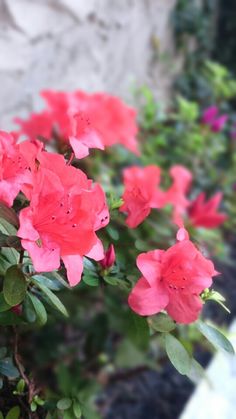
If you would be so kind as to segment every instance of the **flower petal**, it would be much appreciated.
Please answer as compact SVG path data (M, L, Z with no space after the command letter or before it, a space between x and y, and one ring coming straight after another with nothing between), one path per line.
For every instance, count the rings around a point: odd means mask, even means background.
M151 287L145 278L141 277L136 284L130 294L128 300L130 307L137 313L144 316L147 315L152 315L157 313L164 309L167 305L169 301L168 293L167 293L165 288L160 281L156 281Z
M173 291L170 296L170 301L166 308L167 312L176 322L186 324L191 323L197 320L200 312L202 308L202 302L199 296L195 294L185 294L180 291Z
M67 276L69 283L72 287L76 285L80 282L82 273L83 271L83 261L81 256L79 255L67 255L62 257L62 259L65 265L67 272Z

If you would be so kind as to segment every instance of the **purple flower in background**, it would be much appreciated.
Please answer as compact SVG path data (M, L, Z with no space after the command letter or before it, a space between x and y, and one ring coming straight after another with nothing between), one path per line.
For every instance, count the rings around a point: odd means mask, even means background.
M210 126L212 131L215 132L219 132L222 130L223 130L225 124L228 119L228 115L224 114L223 115L219 115L219 109L217 106L213 105L206 109L203 113L202 119L202 123Z
M219 110L217 106L214 105L209 107L203 112L202 119L202 123L204 124L211 125L213 123L217 116L219 112Z
M213 132L220 132L224 127L224 126L228 119L228 117L225 113L224 115L222 115L215 119L211 125L211 128Z

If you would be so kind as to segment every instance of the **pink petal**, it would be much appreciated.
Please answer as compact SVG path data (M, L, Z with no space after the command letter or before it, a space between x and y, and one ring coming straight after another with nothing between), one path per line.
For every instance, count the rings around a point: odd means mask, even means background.
M152 315L157 313L164 309L167 305L169 301L169 298L165 288L160 281L156 281L151 287L145 278L141 277L138 281L129 295L128 302L131 308L137 313L144 316L148 315Z
M74 137L69 137L69 141L72 148L75 154L75 157L79 159L83 158L89 155L89 148L76 138Z
M69 283L72 287L76 285L80 282L82 273L83 271L83 260L81 256L79 255L67 255L62 257L62 259L65 265L67 272L67 276Z
M53 247L55 248L44 246L38 247L40 246L36 243L29 240L22 240L21 242L24 249L27 250L32 260L33 264L34 267L37 272L49 272L55 270L57 270L60 266L60 252L59 248Z
M97 261L99 261L103 259L105 257L103 245L100 239L99 241L99 238L97 242L86 255L88 257Z
M31 210L29 207L22 209L19 216L20 222L20 227L17 233L17 236L21 238L30 240L35 241L39 239L39 234L34 228L31 220L32 216Z
M153 251L148 251L150 252L140 254L137 258L137 265L139 269L149 284L151 286L156 283L157 279L160 278L161 270L161 257L164 253L164 251L160 250L155 250Z
M191 323L197 320L199 315L202 308L202 302L199 296L195 294L185 294L180 291L173 291L172 296L171 294L169 303L166 308L167 312L176 322L186 324Z

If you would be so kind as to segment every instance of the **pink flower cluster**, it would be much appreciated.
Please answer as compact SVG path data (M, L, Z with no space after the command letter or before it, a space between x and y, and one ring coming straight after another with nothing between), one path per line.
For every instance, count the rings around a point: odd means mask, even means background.
M83 255L96 260L104 259L104 253L102 244L95 232L109 223L109 214L104 193L100 185L93 182L80 170L68 165L63 156L53 153L49 153L42 150L41 143L27 141L17 144L12 136L1 131L0 140L1 157L0 164L0 200L9 206L13 204L14 199L21 190L29 201L29 206L21 210L19 215L20 225L18 232L23 247L31 257L36 272L49 272L59 268L61 258L67 270L67 275L70 285L74 286L80 281L83 268Z
M39 113L33 113L26 121L16 117L14 121L20 125L20 129L18 135L24 134L30 139L34 139L40 136L47 140L55 138L62 144L69 143L78 159L88 156L90 148L97 148L102 150L106 147L116 144L121 144L135 154L139 154L138 145L136 138L137 134L136 111L122 102L119 98L103 93L88 94L80 90L70 93L48 90L40 93L46 103L46 109Z
M24 194L27 205L19 213L20 226L17 234L24 249L30 257L36 272L50 272L64 266L71 286L75 286L80 281L83 269L83 256L89 257L100 263L101 271L109 270L115 262L115 251L112 244L104 253L103 245L96 233L109 223L109 213L104 192L101 186L89 179L83 171L70 165L71 160L66 161L63 155L45 151L43 143L53 138L63 145L70 145L76 157L81 158L87 156L90 148L103 149L118 143L138 155L136 113L117 98L106 94L87 94L81 91L70 93L43 91L42 95L47 105L46 110L32 115L25 121L18 118L17 121L21 128L19 132L12 134L0 131L0 200L10 208L19 193ZM200 296L201 292L212 284L212 277L217 274L211 261L207 260L190 240L184 227L185 221L197 227L215 228L225 221L226 215L217 211L222 198L222 193L217 193L207 201L204 193L200 193L195 200L190 200L188 196L192 181L192 174L188 169L180 165L173 166L170 170L171 184L167 190L161 188L161 169L154 165L143 167L133 166L124 170L124 183L123 204L119 210L127 214L126 224L131 228L137 227L150 213L152 209L161 209L168 205L172 206L172 221L178 225L177 243L165 251L157 249L137 256L137 265L142 274L129 296L129 306L140 315L151 315L164 310L175 320L180 323L189 323L196 320L202 307ZM214 132L220 129L223 119L216 121L217 110L209 109L205 112L203 122L210 124ZM23 134L28 138L24 142L18 142L18 137ZM36 138L45 140L39 142Z
M180 165L173 166L170 170L170 175L172 179L172 185L165 191L160 188L161 172L159 167L152 165L144 168L136 166L131 167L124 170L124 184L125 188L123 196L124 204L120 207L120 211L128 215L126 221L127 225L131 228L137 227L149 215L152 208L161 209L167 205L171 205L173 209L173 222L180 227L183 227L185 217L194 226L198 227L213 228L217 227L225 221L227 217L224 213L217 212L222 198L222 193L216 193L212 198L207 201L204 193L200 193L195 200L191 201L187 197L192 181L192 174L188 169Z

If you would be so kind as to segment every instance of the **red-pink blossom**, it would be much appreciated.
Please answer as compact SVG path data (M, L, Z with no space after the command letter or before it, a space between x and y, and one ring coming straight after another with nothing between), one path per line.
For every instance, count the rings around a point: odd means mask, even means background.
M41 95L46 102L47 109L39 114L32 114L28 120L24 121L18 118L14 120L21 126L20 133L25 134L31 139L35 138L39 135L46 138L51 138L54 132L60 140L71 144L76 156L79 158L85 157L89 152L89 148L98 148L102 149L107 146L111 146L115 144L121 144L128 149L136 154L139 154L137 141L136 138L138 130L136 120L136 111L122 102L119 98L103 93L87 94L82 91L77 91L69 93L48 90L41 92Z
M214 228L220 226L227 218L226 214L218 212L218 208L221 202L222 198L222 194L223 193L219 192L214 195L207 201L204 191L197 196L197 197L191 204L191 205L188 209L188 213L190 220L193 225L197 227Z
M41 147L37 142L32 144L28 141L18 144L12 135L4 131L0 131L0 201L3 201L7 206L12 206L14 200L22 188L26 184L31 183L31 170L38 152Z
M161 208L163 201L163 192L158 188L160 181L160 175L161 171L160 168L154 165L151 165L143 168L136 166L131 167L124 170L124 182L125 190L122 197L124 202L120 209L121 212L125 212L128 216L126 220L127 225L131 228L135 228L149 215L152 208Z
M93 184L82 171L66 164L66 162L62 156L51 153L42 152L38 157L39 165L38 170L34 174L33 186L26 191L27 197L30 201L30 205L19 212L20 226L18 233L24 249L28 251L37 272L48 272L60 268L60 259L62 259L67 270L68 279L71 286L76 285L80 280L83 267L83 255L99 260L105 258L102 244L96 235L96 231L107 224L109 220L109 216L104 193L99 184Z
M206 288L210 287L212 283L212 277L218 274L215 270L212 262L204 257L192 242L189 240L187 235L182 233L177 236L182 240L165 251L161 250L155 250L140 254L137 259L137 265L143 276L138 281L131 292L128 301L130 306L134 311L143 316L152 315L164 310L177 322L186 324L196 321L202 308L202 302L200 296L201 292Z

